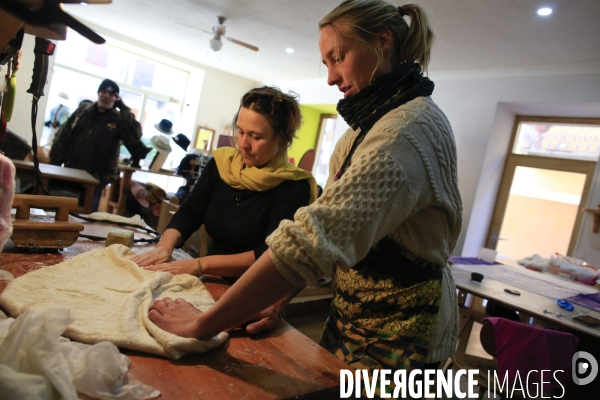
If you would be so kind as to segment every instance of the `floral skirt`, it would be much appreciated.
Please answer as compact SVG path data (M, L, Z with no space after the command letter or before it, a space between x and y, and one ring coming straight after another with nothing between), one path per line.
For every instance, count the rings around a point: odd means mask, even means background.
M320 344L350 367L356 369L367 369L370 374L377 369L405 370L424 369L428 352L428 347L441 303L442 291L442 268L432 268L427 262L405 253L398 256L397 251L393 263L389 262L389 255L379 259L375 252L348 271L339 269L336 272L336 287L329 318L325 325Z

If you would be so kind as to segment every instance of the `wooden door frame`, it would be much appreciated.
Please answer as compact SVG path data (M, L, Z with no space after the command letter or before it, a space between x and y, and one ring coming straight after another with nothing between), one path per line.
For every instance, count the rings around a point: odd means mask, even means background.
M521 122L559 123L572 124L600 125L600 119L521 116L517 116L514 123L512 135L509 145L505 164L485 243L487 248L496 249L510 193L515 171L517 166L586 174L586 178L581 196L581 200L578 209L583 209L587 203L597 162L571 159L518 154L514 154L513 150L518 128ZM583 219L583 213L578 211L568 249L567 255L571 255L577 242L581 224Z
M325 119L336 118L338 114L321 114L316 137L314 147L315 151L317 151L319 146L321 137L323 132L323 127Z

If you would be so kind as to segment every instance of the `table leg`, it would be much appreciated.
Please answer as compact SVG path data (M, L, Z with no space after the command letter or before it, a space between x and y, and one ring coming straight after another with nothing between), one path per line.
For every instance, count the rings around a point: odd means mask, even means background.
M85 195L83 207L83 213L87 214L91 213L92 206L93 202L93 197L96 185L90 184L86 184L85 186L84 184L85 190Z
M117 206L116 213L118 215L124 215L126 207L126 201L130 186L132 177L133 171L125 170L121 179Z

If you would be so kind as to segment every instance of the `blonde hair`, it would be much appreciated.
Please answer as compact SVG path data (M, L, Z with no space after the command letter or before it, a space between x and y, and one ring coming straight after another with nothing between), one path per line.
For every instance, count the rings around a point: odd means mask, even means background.
M374 51L377 57L377 67L381 62L384 54L372 44L375 35L384 30L389 30L392 34L394 45L393 61L396 66L402 63L411 63L416 62L420 64L423 71L427 71L430 58L430 52L434 39L434 35L425 12L421 7L415 4L408 4L401 6L403 17L397 8L385 1L379 0L346 0L325 16L319 23L319 29L329 25L336 33L349 36L362 41ZM406 21L403 16L410 16L410 26Z

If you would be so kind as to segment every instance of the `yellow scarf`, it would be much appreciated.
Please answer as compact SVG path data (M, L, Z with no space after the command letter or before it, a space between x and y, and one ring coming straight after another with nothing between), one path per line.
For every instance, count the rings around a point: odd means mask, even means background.
M287 161L287 156L272 160L261 168L244 166L242 154L236 149L229 147L222 147L212 151L221 179L230 186L236 189L246 189L256 191L264 191L276 187L285 180L295 180L293 181L308 179L310 186L310 197L309 204L316 200L318 192L317 184L312 174L309 172L296 167Z

